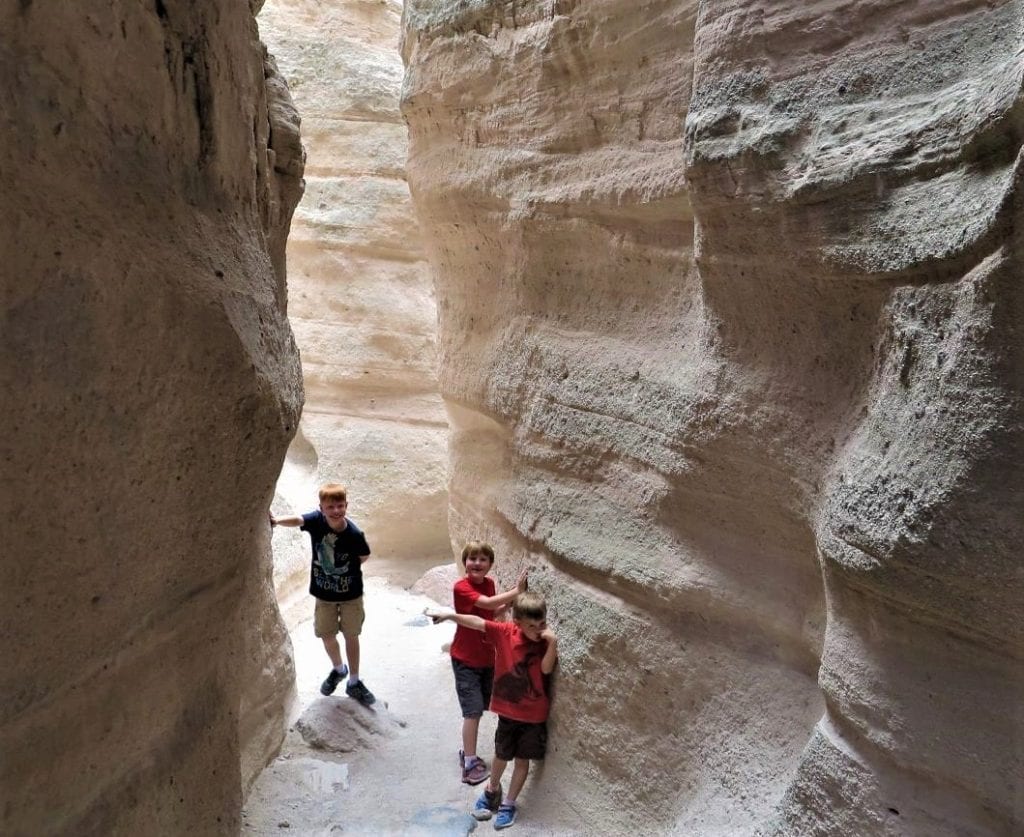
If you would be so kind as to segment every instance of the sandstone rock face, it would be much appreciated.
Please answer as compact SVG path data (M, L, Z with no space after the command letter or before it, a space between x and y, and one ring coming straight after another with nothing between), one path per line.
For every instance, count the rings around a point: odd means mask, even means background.
M250 3L36 3L26 0L0 10L3 138L0 148L0 226L4 257L3 383L4 553L0 606L2 720L0 724L0 831L7 835L236 833L246 761L278 746L292 665L271 590L266 509L303 399L298 358L284 310L283 244L303 173L296 118L260 42Z
M349 0L327 4L308 0L270 0L259 15L261 33L276 56L302 114L307 156L307 190L297 212L289 244L289 313L301 351L307 399L299 431L279 483L275 509L303 512L316 505L316 487L323 481L340 481L350 488L350 514L367 533L379 570L381 558L443 560L450 555L447 531L446 452L447 422L438 389L436 366L436 313L432 281L421 243L405 177L406 131L398 107L402 70L398 47L401 4L398 0ZM275 534L276 576L281 596L304 591L308 580L308 539L294 529Z
M1023 573L1017 545L1024 535L1021 195L1021 3L726 2L553 0L509 4L411 0L405 5L403 109L410 126L409 178L438 285L443 392L452 413L451 536L491 538L507 579L523 564L551 601L563 651L545 784L571 779L603 828L639 828L631 812L644 810L644 828L691 834L1009 834L1024 829ZM546 804L540 785L530 807Z

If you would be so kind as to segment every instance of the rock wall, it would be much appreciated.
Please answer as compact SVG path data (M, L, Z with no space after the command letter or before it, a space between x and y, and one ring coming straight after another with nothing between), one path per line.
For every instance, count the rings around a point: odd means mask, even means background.
M447 422L437 385L436 316L433 287L405 178L406 130L398 109L402 67L398 50L401 4L398 0L354 0L325 4L311 0L270 0L259 15L260 31L280 63L303 117L303 134L307 149L307 191L297 210L289 245L289 314L301 352L307 398L299 431L278 485L277 510L304 511L316 505L316 488L323 481L339 481L350 486L350 513L367 533L376 558L368 569L379 573L388 558L396 576L412 582L426 565L451 558L446 525ZM275 533L276 577L282 598L295 591L304 594L308 581L308 538L294 530ZM308 617L304 595L300 614ZM403 575L405 562L416 567Z
M1018 544L1024 534L1024 350L1021 275L1022 5L1018 2L740 2L525 0L518 2L411 0L405 6L403 111L410 125L409 179L439 289L442 391L452 414L451 536L491 538L506 580L524 563L550 599L562 642L551 752L542 783L528 788L531 815L556 817L562 785L600 828L695 834L1007 835L1024 829L1023 576Z
M302 162L297 119L257 35L254 3L103 2L46 4L23 0L0 10L0 104L6 119L0 150L0 234L4 256L3 392L4 540L1 587L0 831L7 835L237 833L243 786L260 758L278 746L291 675L289 648L272 596L266 509L302 404L300 368L284 309L283 243L301 187Z

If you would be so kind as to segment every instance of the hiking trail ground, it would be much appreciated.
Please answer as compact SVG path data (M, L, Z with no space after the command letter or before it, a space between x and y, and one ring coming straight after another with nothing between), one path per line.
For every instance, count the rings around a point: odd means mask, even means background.
M331 697L323 698L318 689L330 666L320 641L314 636L311 618L299 624L293 632L298 700L280 755L256 780L243 811L242 834L251 837L294 835L428 835L432 837L495 833L491 821L476 822L468 812L483 786L472 788L461 783L458 761L461 721L448 655L443 648L455 631L452 624L433 625L423 614L424 607L438 607L433 600L398 587L379 577L366 577L366 620L361 638L361 676L378 701L367 709L345 696L343 683ZM535 763L520 799L519 817L509 833L534 837L588 833L581 811L575 810L563 790L545 786L542 767ZM491 763L495 717L487 712L481 722L479 753ZM299 730L304 724L309 735L352 750L337 753L309 746ZM557 741L549 741L549 760L557 755ZM503 783L506 788L512 768L508 768Z

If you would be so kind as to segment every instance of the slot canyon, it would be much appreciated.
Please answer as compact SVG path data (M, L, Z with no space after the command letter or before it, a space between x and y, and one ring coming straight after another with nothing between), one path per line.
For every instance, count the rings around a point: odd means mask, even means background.
M272 811L266 832L244 813L259 782L292 750L302 665L297 636L311 637L306 534L270 530L267 514L313 509L319 482L341 480L373 547L369 596L390 602L415 643L377 633L374 654L429 665L451 706L451 670L414 593L443 598L466 540L493 543L502 590L527 568L559 638L548 758L526 785L521 834L992 837L1024 835L1024 145L1024 2L1020 0L315 0L96 0L90 3L13 0L0 7L2 142L4 519L0 833L7 835L455 834L491 829L468 818L378 831L350 823L315 831ZM437 736L426 679L409 671L418 712L389 728L387 688L361 747L383 764L402 738ZM460 790L447 737L422 754L421 781Z

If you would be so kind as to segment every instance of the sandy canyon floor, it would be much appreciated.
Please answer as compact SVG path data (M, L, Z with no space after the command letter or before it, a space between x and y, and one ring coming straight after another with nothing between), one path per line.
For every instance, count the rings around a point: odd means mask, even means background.
M343 685L330 697L322 697L318 689L329 667L321 642L314 637L311 618L293 631L298 697L296 712L279 756L258 778L244 808L242 834L254 837L297 835L455 835L496 833L491 822L476 822L469 812L481 789L461 784L458 757L461 723L448 656L443 647L454 633L452 624L434 625L421 614L426 606L438 606L431 599L408 591L376 576L366 579L366 622L363 630L361 675L378 700L368 709L345 696ZM534 766L520 801L519 819L506 833L531 836L590 834L584 812L573 807L568 790L545 787L542 768ZM494 716L486 712L481 727L479 751L489 763L493 750ZM530 797L543 795L545 815L532 819Z

